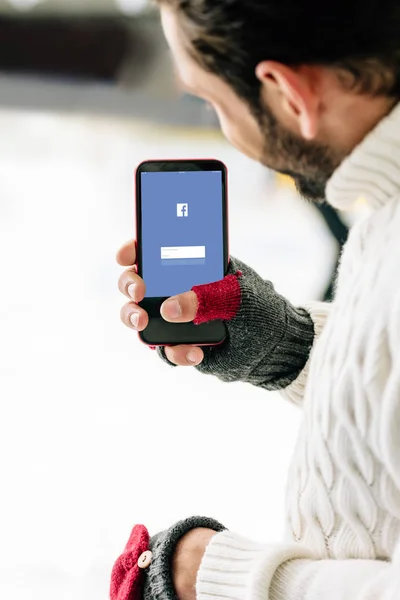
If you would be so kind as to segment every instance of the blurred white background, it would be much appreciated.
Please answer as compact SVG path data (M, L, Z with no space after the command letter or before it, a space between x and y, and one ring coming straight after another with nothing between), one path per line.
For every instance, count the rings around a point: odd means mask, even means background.
M119 246L134 235L133 174L137 164L148 157L215 157L225 161L230 171L231 252L274 281L278 290L296 302L321 298L336 260L337 247L316 210L297 198L290 186L278 185L268 172L238 154L215 131L152 125L147 120L92 113L88 110L62 111L57 108L11 108L0 111L0 482L0 597L12 600L107 600L111 566L123 549L134 523L145 523L152 534L189 515L200 514L217 518L230 528L260 541L277 541L284 531L284 486L301 413L278 396L242 385L225 385L190 370L173 369L165 365L119 322L119 310L125 301L116 288L121 270L113 259Z
M0 7L4 12L23 11L37 11L37 13L55 14L60 13L88 13L89 10L91 14L111 14L119 11L125 14L131 15L138 14L149 8L151 4L151 0L0 0Z

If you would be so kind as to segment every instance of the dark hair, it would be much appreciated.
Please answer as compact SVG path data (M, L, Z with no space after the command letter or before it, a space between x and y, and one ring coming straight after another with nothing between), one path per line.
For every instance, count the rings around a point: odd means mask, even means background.
M255 108L259 104L260 85L255 75L255 67L262 60L274 60L292 66L307 64L323 65L335 68L345 84L351 85L360 93L391 96L400 98L400 0L157 0L161 4L171 6L178 14L191 53L203 67L219 76L229 83L237 93Z

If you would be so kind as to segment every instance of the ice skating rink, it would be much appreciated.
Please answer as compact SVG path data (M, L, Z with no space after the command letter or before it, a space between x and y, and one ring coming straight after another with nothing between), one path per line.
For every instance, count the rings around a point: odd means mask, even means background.
M8 110L0 113L0 541L0 597L9 600L107 600L110 567L124 547L134 523L145 523L152 534L186 516L200 514L215 517L232 529L260 541L277 541L284 533L284 488L301 412L277 396L241 384L225 385L192 371L168 368L119 322L119 312L124 300L116 288L120 270L113 259L119 246L134 235L133 173L137 163L149 157L214 157L224 160L229 168L231 253L250 264L296 303L321 297L336 258L336 248L317 212L284 185L278 185L268 172L231 149L218 134L189 132L147 125L130 120Z

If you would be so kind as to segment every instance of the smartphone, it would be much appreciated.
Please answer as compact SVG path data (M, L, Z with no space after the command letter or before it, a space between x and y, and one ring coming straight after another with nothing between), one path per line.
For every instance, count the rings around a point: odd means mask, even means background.
M203 346L219 345L226 339L226 325L220 320L196 326L192 323L172 324L163 320L160 313L161 305L167 298L190 290L194 286L222 280L227 272L229 262L227 200L227 171L225 165L217 160L197 160L167 160L147 161L140 164L136 173L137 270L146 283L146 296L140 305L149 315L149 326L139 334L142 341L149 346L170 346L184 344Z

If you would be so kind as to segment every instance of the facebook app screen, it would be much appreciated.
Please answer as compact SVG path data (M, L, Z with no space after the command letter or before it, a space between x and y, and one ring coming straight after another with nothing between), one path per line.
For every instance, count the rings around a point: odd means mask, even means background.
M221 171L189 171L185 172L147 172L141 174L142 219L141 229L142 235L142 263L143 277L146 284L146 297L169 297L189 290L194 286L221 280L224 276L224 264L223 181Z

